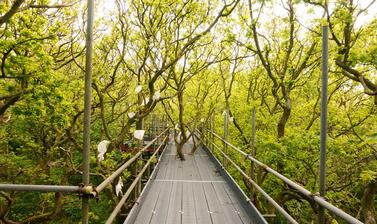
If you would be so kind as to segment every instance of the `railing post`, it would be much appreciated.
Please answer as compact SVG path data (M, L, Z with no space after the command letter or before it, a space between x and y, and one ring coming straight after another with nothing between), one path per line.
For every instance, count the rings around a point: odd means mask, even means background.
M213 113L211 120L211 132L213 133L210 133L211 138L211 142L213 142L214 144L215 138L213 134L215 130L215 113ZM212 148L212 152L214 152L215 148L213 144L210 144Z
M256 130L255 126L256 114L255 105L252 109L252 125L251 142L252 155L255 159L256 157L256 153L255 140ZM255 178L255 165L251 159L250 176L250 178L257 182ZM254 189L252 185L251 187L251 196L254 201Z
M140 178L137 183L137 184L134 189L134 200L136 201L138 197L139 193L141 190L141 178ZM139 162L142 155L136 159L134 166L134 176L137 177L139 173ZM136 125L136 129L141 130L145 129L144 128L144 120L143 118L139 120ZM138 151L142 149L143 144L144 140L143 139L137 141L137 147L136 147ZM143 137L144 139L146 132Z
M226 110L224 112L224 140L226 140L227 142L228 136L228 132L229 116L228 115L229 111L227 107ZM224 151L225 155L229 155L228 154L227 145L224 141L223 146L224 144ZM223 164L224 168L227 168L227 161L225 156L223 158Z
M328 23L324 22L322 25L322 73L321 82L322 86L321 97L321 111L320 115L321 119L320 136L320 152L319 181L319 190L320 196L325 197L325 182L326 158L327 136L327 108L328 76ZM320 205L319 214L318 220L320 224L324 224L325 222L324 208Z
M87 24L86 47L86 54L85 77L84 116L84 127L83 140L84 144L83 151L83 170L82 181L84 185L88 185L90 182L90 133L91 101L91 96L92 74L92 60L93 38L93 31L94 9L94 0L88 0L87 3ZM89 224L89 198L87 195L83 195L82 200L82 224Z
M155 126L156 119L155 121L155 116L153 113L151 116L151 127L153 139L156 135L155 136L156 131L156 124Z
M141 192L141 177L138 182L137 189L137 198ZM143 148L144 140L144 139L140 141L140 149ZM141 126L142 124L142 129L145 129L144 120L143 118L141 122L142 122ZM137 175L138 174L140 170L140 167L139 163L137 165L137 173L138 171ZM138 162L142 159L141 158L143 157L139 157Z
M158 133L160 133L160 120L158 116L156 114L155 121L155 134L157 137Z
M210 137L210 133L207 129L207 126L210 131L212 128L211 117L208 122L205 123L209 125L204 126L202 122L202 126L201 129L202 133L201 135L203 139L200 140L205 146L206 147L210 150L211 150L211 146L209 145L211 145L209 137Z

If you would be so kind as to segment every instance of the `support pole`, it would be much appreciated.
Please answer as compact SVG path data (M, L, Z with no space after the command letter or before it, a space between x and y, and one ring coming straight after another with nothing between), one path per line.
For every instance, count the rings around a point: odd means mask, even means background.
M251 142L252 155L255 159L256 155L255 138L256 133L255 122L256 118L256 114L255 105L252 110L252 125ZM255 174L255 165L252 160L251 163L250 174L250 178L256 181ZM254 202L254 189L252 186L251 191L251 197L253 200Z
M255 107L253 107L252 112L252 131L251 140L252 154L255 159L256 156L256 149L255 144L256 128L256 111Z
M207 124L204 128L202 125L202 129L198 129L201 131L201 135L200 133L201 138L200 140L204 146L205 145L211 152L210 135L209 131L206 130L212 130L212 119L211 115L210 115L207 122L205 123Z
M91 96L92 74L92 60L93 38L93 31L94 9L94 0L88 0L87 3L88 10L87 15L87 25L86 48L86 56L85 79L85 91L84 114L84 136L83 159L83 170L82 181L84 185L88 185L90 181L89 171L90 167L90 133L91 101ZM85 195L82 198L82 224L89 224L89 219L88 215L89 211L89 197Z
M327 108L328 76L328 25L326 21L322 25L322 73L321 82L322 86L321 97L321 110L320 117L321 115L320 138L320 156L319 177L319 190L320 196L325 197L325 181L326 159L327 135ZM321 206L319 210L319 224L325 224L324 208Z
M212 133L215 132L215 113L213 113L211 121L212 122L211 131L213 132L208 134L211 136L210 142L213 142L214 144L215 138ZM214 146L211 144L210 144L212 148L212 152L214 152Z
M228 137L228 131L229 117L228 115L229 111L227 107L226 110L224 112L224 140L227 141ZM224 152L227 156L228 155L227 144L224 143ZM227 161L225 157L225 155L223 159L223 165L225 169L227 166Z
M136 201L141 191L141 179L139 179L136 186L134 190L134 200ZM138 157L134 165L134 175L135 177L138 176L140 169L139 160L140 162L141 157ZM146 135L151 134L151 131L146 130L146 131L142 140L138 140L137 147L138 151L142 149L143 147L144 139ZM136 127L139 130L144 130L144 118L142 118L137 122ZM153 118L153 117L150 119L152 120L151 124L152 126ZM154 127L150 126L150 130L153 129L153 128ZM151 145L149 148L150 148L153 146Z
M155 121L155 129L154 138L156 138L158 134L158 133L162 132L160 130L160 119L156 114ZM162 139L158 138L157 143L158 144L160 144L161 141L160 140Z

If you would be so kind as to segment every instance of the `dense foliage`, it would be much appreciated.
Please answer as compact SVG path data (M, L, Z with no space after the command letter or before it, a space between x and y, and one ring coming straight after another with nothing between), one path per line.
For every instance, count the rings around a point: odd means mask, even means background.
M374 15L377 5L374 0L366 1L340 0L333 1L309 0L287 0L281 1L241 0L140 0L126 1L116 0L97 2L94 40L91 169L91 182L96 186L117 167L119 163L132 155L119 151L121 143L129 139L136 128L143 128L143 119L150 119L152 115L165 116L177 136L181 132L178 148L189 139L185 132L202 124L223 135L223 111L227 110L232 118L229 128L229 139L233 144L251 154L255 148L257 158L313 192L317 192L318 186L321 50L321 24L328 23L330 32L328 153L326 190L328 201L368 224L376 224L377 158L376 122L377 114L377 19ZM0 3L0 183L77 185L81 182L84 72L85 58L85 5L79 1L19 0L7 0ZM74 195L55 193L44 194L12 192L0 192L0 223L78 223L80 219L80 199ZM315 222L319 207L310 199L300 194L258 168L253 175L257 182L302 223ZM99 202L91 200L90 223L103 223L119 199L115 195L116 181L101 194ZM246 179L229 166L230 171L263 213L274 213L274 208L252 189ZM104 139L111 141L103 162L98 160L97 144ZM245 170L250 170L250 164L229 149L230 156ZM252 111L256 112L256 142L252 145ZM327 214L327 223L343 223L337 216ZM122 175L126 188L130 182L131 170ZM278 216L273 222L284 223L284 219ZM184 155L178 151L178 156L184 160Z

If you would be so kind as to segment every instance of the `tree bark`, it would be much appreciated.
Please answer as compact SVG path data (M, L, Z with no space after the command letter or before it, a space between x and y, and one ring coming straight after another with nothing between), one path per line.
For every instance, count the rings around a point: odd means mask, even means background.
M18 10L22 4L25 0L17 0L15 1L14 1L11 7L8 12L7 12L2 16L0 18L0 25L1 25L9 20L12 16L18 12Z
M185 158L183 152L183 148L184 144L188 141L188 139L185 132L185 126L183 117L184 113L183 96L183 91L184 90L180 89L177 94L179 110L179 118L180 134L177 135L175 139L177 151L177 155L181 160L185 160Z
M183 162L185 159L185 157L183 153L183 147L184 143L182 142L176 144L177 151L177 155Z
M362 216L364 219L365 224L376 224L376 215L374 206L375 200L375 195L377 191L377 180L375 180L367 185L364 191L363 196L361 202L361 208L360 208Z
M278 133L277 135L278 139L279 139L285 136L285 128L291 113L291 109L290 100L288 100L286 104L283 108L283 113L279 120L277 127L277 131Z

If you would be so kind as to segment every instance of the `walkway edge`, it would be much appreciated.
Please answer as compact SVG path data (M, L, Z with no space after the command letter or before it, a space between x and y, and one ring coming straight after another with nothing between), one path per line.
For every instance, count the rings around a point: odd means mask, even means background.
M202 146L202 147L206 152L209 155L210 159L216 166L222 175L235 191L237 194L238 199L242 202L241 206L242 205L246 211L251 211L256 215L254 216L253 217L254 221L259 224L268 224L268 223L247 196L239 186L233 178L224 168L219 161L209 150L206 146Z

